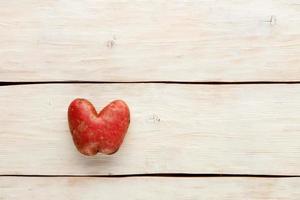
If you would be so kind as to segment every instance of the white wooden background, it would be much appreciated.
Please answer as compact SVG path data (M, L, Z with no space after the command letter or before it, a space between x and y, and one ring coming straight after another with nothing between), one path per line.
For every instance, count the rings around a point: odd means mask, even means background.
M296 0L221 0L156 0L148 1L110 0L13 0L0 2L0 110L0 200L13 199L121 199L299 199L300 191L300 53L300 2ZM114 99L121 98L128 102L132 114L131 125L123 145L117 153L111 156L98 155L94 157L86 157L79 154L73 145L67 124L67 107L76 96L90 99L98 109Z

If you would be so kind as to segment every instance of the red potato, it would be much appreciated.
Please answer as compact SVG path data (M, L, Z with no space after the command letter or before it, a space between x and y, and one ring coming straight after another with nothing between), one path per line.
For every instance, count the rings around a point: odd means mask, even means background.
M111 154L116 153L122 143L128 128L130 121L130 114L129 109L125 102L121 100L116 100L107 105L99 114L97 112L92 104L88 100L84 99L76 99L71 102L68 111L68 116L69 126L73 139L74 143L80 153L90 156L96 154L99 152L105 154Z

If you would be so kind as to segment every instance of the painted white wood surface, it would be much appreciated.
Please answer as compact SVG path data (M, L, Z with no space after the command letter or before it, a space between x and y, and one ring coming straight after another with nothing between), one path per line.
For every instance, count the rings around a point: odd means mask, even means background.
M200 85L172 84L44 84L40 85L25 85L0 87L0 119L1 123L0 136L0 174L61 174L84 175L95 174L99 175L120 174L163 173L214 173L245 174L275 174L300 175L300 85ZM112 100L118 98L124 99L130 106L132 119L128 134L122 147L117 153L111 156L100 155L95 157L86 157L79 154L72 143L67 124L67 108L72 99L78 97L84 97L92 101L99 109Z
M54 1L50 0L10 0L0 2L0 81L39 81L72 80L99 81L248 81L300 81L300 5L298 0L237 0L187 0L183 1L173 0L134 1L128 0L83 0L79 1L69 0Z
M300 186L300 178L294 178L221 178L168 178L164 177L150 178L138 177L140 178L90 178L86 177L76 178L64 178L60 177L52 178L31 178L9 177L0 177L0 189L1 187L0 199L6 200L11 199L41 199L45 200L60 199L65 199L80 200L85 199L89 200L100 199L108 199L112 200L127 199L137 200L140 199L146 200L161 199L184 200L199 199L206 199L239 200L243 199L260 200L270 200L279 199L298 200L300 195L299 184Z

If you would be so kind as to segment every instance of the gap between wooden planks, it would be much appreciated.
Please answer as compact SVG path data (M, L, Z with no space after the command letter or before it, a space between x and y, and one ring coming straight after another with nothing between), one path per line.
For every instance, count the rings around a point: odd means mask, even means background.
M190 199L211 199L234 200L246 199L259 200L263 199L268 200L281 199L298 200L300 195L299 185L300 183L300 178L221 178L168 178L164 177L150 178L145 177L141 178L102 178L80 177L65 178L57 177L40 178L34 177L29 178L11 177L0 177L0 189L1 187L0 199L30 199L34 198L39 199L71 199L75 200L88 199L109 199L113 200L126 199L143 199L147 200L160 199L171 199L175 200Z
M189 0L185 1L171 0L138 1L122 0L105 1L87 0L80 1L68 0L61 1L43 0L28 0L26 1L0 1L0 8L1 19L0 26L0 81L70 81L74 80L87 81L184 81L191 82L198 81L202 82L209 81L296 81L300 80L299 64L300 60L300 8L297 0L284 1L280 0L270 0L266 1L256 0L241 0L237 2L232 0L215 1L211 0Z
M160 173L228 174L300 175L300 120L299 116L300 104L300 84L288 85L284 84L270 85L205 85L167 84L45 84L41 85L28 85L6 86L0 87L0 119L1 123L0 136L0 174L23 175L106 175ZM112 100L120 97L129 103L132 116L130 129L123 145L118 153L112 156L84 157L77 152L72 142L67 123L67 108L72 99L78 97L85 97L92 101L98 110Z

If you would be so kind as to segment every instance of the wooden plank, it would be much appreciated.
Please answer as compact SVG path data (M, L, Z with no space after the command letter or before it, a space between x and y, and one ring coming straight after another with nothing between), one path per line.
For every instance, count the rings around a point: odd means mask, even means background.
M100 0L84 0L80 1L68 0L61 1L43 0L30 0L18 1L0 1L0 81L60 81L69 80L102 81L291 81L300 80L300 6L298 0L283 1L283 0L254 1L242 0L237 1L229 0L218 1L212 0L188 0L184 1L170 0L139 1L121 0L104 1Z
M164 173L217 173L240 174L275 174L300 175L300 85L199 85L171 84L45 84L43 85L25 85L0 87L0 119L1 123L0 136L0 174L74 174L89 175ZM79 154L72 143L67 124L67 108L72 99L77 97L84 97L91 100L99 109L111 100L121 98L128 102L131 112L131 125L124 143L119 152L111 156L99 155L95 157L86 157Z
M295 200L299 199L300 193L299 186L300 182L300 178L221 178L183 178L163 177L151 178L147 177L129 178L100 178L74 177L70 178L52 177L44 178L28 177L24 178L16 177L0 177L0 189L1 187L0 199L4 200L13 199L56 199L70 199L74 200L89 199L109 199L113 200L126 199L143 199L147 200L160 199L185 200L196 199L211 199L234 200L246 199L257 200L265 200L284 199Z

